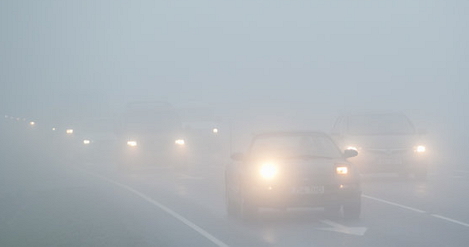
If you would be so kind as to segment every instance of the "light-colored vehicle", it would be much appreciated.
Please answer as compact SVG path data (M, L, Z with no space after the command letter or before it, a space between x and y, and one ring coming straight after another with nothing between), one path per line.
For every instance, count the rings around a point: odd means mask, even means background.
M426 147L422 140L423 131L419 133L407 116L401 113L393 112L384 112L380 113L373 113L353 114L340 116L336 121L332 130L331 135L338 145L343 149L353 149L358 151L359 155L351 160L359 169L361 173L397 173L403 176L412 174L419 179L425 179L427 175L428 165L426 157Z

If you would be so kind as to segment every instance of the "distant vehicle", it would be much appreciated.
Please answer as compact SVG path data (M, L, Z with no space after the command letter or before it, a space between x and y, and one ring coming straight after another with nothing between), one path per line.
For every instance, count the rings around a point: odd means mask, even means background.
M363 173L397 173L403 176L407 176L412 173L417 179L425 179L427 175L427 171L426 148L421 139L421 134L418 133L410 120L404 114L400 113L391 112L389 113L377 113L355 114L340 116L336 121L333 127L331 135L336 142L341 148L348 149L352 149L358 151L359 155L355 158L351 160L359 169Z
M180 166L185 164L186 160L186 142L183 131L181 122L175 108L170 104L166 102L134 102L129 104L121 117L117 132L118 142L118 164L127 168L138 165L163 166Z
M115 121L112 119L93 119L82 124L77 132L75 140L78 142L79 147L78 151L81 158L87 160L100 160L111 159L117 141L117 137L115 131Z
M192 102L184 106L180 106L178 110L182 123L185 135L190 141L190 149L191 157L196 158L201 158L205 160L219 160L220 158L229 156L228 152L229 136L228 128L222 122L220 117L215 114L214 108L206 104L203 104L199 102Z
M339 214L342 207L344 218L355 219L359 218L361 211L361 192L359 175L354 166L345 159L357 155L356 150L346 150L342 153L329 136L320 132L273 132L255 135L246 154L236 153L231 156L235 162L228 165L225 172L226 200L227 211L229 215L239 215L244 219L255 218L260 207L268 207L284 209L291 207L323 207L328 214Z

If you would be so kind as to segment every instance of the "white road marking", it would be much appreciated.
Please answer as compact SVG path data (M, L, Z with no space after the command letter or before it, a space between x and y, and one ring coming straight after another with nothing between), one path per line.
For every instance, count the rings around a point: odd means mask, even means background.
M321 222L328 225L332 227L333 228L317 228L315 229L324 230L338 232L340 233L352 235L362 236L366 233L367 229L366 227L348 227L332 221L328 220L322 220Z
M469 224L464 222L453 219L443 216L436 214L432 214L422 210L403 205L385 200L370 196L364 195L362 195L362 197L373 200L378 201L384 203L402 208L413 211L419 213L428 214L433 217L450 222L457 224L462 226L469 227Z
M418 209L410 207L396 203L388 201L374 197L365 195L362 195L362 197L373 200L377 201L391 205L395 206L409 210L419 213L426 213L425 211Z
M179 214L148 196L126 185L122 184L103 176L96 174L80 169L78 169L90 175L98 178L112 184L124 189L138 196L169 214L200 234L212 242L216 245L220 247L229 247L229 246L209 233Z
M444 220L457 224L467 227L469 227L469 224L456 220L446 217L436 214L431 214L431 216Z

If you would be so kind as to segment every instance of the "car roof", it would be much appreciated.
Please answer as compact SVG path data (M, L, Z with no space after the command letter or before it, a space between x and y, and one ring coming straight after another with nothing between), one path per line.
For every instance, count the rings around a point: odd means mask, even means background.
M364 111L362 112L354 112L346 114L341 115L344 116L348 116L346 117L353 116L360 116L377 115L406 115L402 112L396 111Z

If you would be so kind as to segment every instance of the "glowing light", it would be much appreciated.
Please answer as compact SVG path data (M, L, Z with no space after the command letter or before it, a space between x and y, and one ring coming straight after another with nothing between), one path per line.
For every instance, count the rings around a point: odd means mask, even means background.
M276 177L278 173L278 167L275 165L271 163L267 163L263 165L262 165L259 171L262 178L270 180Z
M181 139L177 139L179 140L175 140L175 144L182 146L185 145L185 140Z
M66 129L66 133L69 134L73 134L74 132L74 130L72 129Z
M217 134L219 130L216 128L215 128L211 131L215 134Z
M56 130L55 126L53 129L52 127L52 131L56 131Z
M348 167L346 166L340 166L336 167L336 173L340 175L344 175L348 174Z
M83 139L83 144L87 145L91 143L91 141L87 139L85 139L84 141Z
M36 123L33 121L32 120L29 124L32 126L34 126Z
M127 145L132 147L136 147L137 146L137 142L135 141L127 141Z
M345 149L349 150L353 150L358 151L358 148L354 146L349 146Z
M415 151L419 153L422 153L426 151L426 147L421 145L419 146L417 146Z

